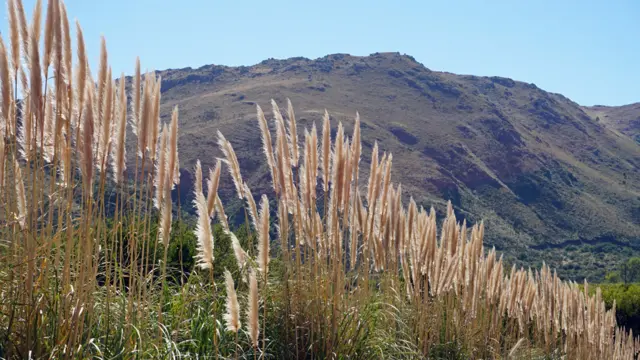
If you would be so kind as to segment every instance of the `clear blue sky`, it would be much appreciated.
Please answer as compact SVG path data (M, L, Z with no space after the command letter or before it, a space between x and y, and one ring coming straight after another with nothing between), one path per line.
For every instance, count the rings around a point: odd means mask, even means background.
M97 60L101 33L106 37L114 74L132 72L136 54L141 57L143 68L156 69L196 67L206 64L251 65L267 58L284 58L296 56L315 58L334 53L365 55L376 52L395 51L411 55L430 69L463 74L503 76L534 83L545 90L561 93L583 105L619 105L640 101L640 0L585 1L571 0L415 1L349 0L297 1L273 0L268 1L160 0L66 0L69 16L81 20L92 62ZM3 21L0 31L5 35L7 26L6 5L0 11ZM29 13L35 0L24 0Z

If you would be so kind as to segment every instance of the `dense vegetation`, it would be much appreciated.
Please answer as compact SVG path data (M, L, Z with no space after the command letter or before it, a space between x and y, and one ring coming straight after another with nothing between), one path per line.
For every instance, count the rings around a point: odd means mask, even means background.
M608 308L612 308L615 301L616 316L618 324L626 327L631 330L636 334L640 333L640 283L630 284L619 284L602 284L598 285L602 290L602 297Z
M607 274L605 278L607 282L612 283L623 282L624 284L636 282L640 282L640 257L631 257L625 262L619 265L617 270L615 270Z
M602 297L608 309L611 309L615 302L616 317L618 324L632 330L636 334L640 333L640 257L632 257L615 267L618 269L607 273L605 278L607 283L599 284L602 292Z
M139 60L131 83L113 80L104 39L96 79L90 73L81 27L77 25L75 66L71 46L71 32L63 2L49 0L44 15L38 1L29 24L20 0L8 0L9 43L0 42L0 113L2 117L0 143L0 356L4 358L248 358L449 358L506 358L637 359L640 342L617 324L615 304L608 311L600 290L563 281L546 265L537 270L508 269L494 250L484 251L484 224L458 221L450 202L444 211L445 218L437 223L435 209L426 210L411 199L404 206L401 185L391 182L392 154L380 152L374 143L368 174L360 174L360 117L356 114L351 138L340 122L332 135L329 114L325 112L320 132L314 125L299 132L291 102L287 102L286 120L276 102L272 102L274 120L269 122L259 106L256 113L274 199L262 194L257 202L243 178L232 144L218 131L216 141L224 156L208 171L206 183L200 162L195 165L193 191L197 218L185 218L171 197L180 181L178 143L179 111L175 107L168 125L160 122L161 83L154 73L141 74ZM222 171L228 172L246 219L239 227L231 227L219 194ZM127 148L127 128L135 134L135 148ZM135 152L135 162L127 162L127 152Z

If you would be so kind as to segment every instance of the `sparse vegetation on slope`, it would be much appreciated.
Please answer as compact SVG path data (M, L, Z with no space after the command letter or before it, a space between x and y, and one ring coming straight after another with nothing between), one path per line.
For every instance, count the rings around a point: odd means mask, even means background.
M368 174L360 173L362 149L360 117L356 114L351 133L339 121L334 135L329 113L325 111L320 129L297 121L291 101L284 112L271 101L273 119L268 119L258 105L256 113L266 159L266 182L274 196L253 197L232 143L219 131L216 136L221 158L209 172L196 160L192 190L197 217L185 220L171 198L184 185L179 168L183 151L178 145L179 111L175 106L167 123L161 122L161 80L153 73L142 74L139 60L131 84L113 80L104 39L96 79L89 70L81 27L77 24L77 57L72 56L69 24L62 1L49 0L45 15L37 1L32 22L27 24L21 0L9 0L9 48L0 41L1 136L0 221L0 357L12 359L40 358L262 358L514 358L637 359L640 342L615 322L615 305L607 311L599 288L591 296L586 280L582 291L576 283L563 281L546 265L535 271L506 267L494 249L484 251L484 224L459 221L450 202L440 225L436 221L436 211L419 206L412 198L404 206L401 185L391 182L393 155L380 151L374 139ZM218 190L223 171L229 171L234 194L245 221L230 222ZM129 125L136 137L126 140Z

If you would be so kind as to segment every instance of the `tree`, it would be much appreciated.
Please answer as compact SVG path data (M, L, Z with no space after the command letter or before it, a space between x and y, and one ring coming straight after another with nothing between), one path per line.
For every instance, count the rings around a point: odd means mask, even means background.
M628 260L626 264L628 280L630 282L640 282L640 257L633 257Z
M630 283L636 282L640 282L640 257L632 257L625 262L621 264L619 273L620 277L620 281L624 282L625 284Z
M606 274L605 279L606 282L609 283L620 283L622 280L622 278L619 271L614 271Z

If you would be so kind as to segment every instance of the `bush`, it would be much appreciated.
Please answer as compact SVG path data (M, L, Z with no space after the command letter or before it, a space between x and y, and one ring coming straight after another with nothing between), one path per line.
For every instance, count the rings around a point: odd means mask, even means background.
M612 307L614 300L616 304L616 318L620 326L624 326L629 329L632 329L634 333L640 332L640 284L619 284L605 284L595 285L600 287L602 291L602 296L608 310ZM593 294L595 286L593 286L591 291Z

